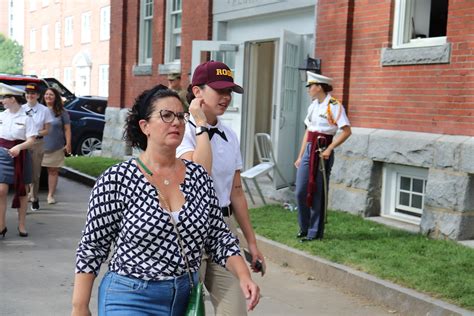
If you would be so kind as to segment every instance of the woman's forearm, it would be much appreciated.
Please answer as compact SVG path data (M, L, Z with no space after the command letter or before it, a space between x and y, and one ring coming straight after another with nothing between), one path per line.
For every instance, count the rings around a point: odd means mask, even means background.
M88 308L91 296L92 291L93 283L95 279L95 275L91 273L77 273L75 276L73 295L72 302L73 308L80 309Z

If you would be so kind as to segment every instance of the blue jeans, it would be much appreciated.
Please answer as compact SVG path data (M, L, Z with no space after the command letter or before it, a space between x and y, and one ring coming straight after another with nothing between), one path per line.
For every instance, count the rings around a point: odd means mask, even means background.
M114 272L109 271L104 276L99 287L98 311L98 315L131 316L160 315L166 316L171 315L181 316L185 313L188 303L191 288L188 273L171 280L157 281L147 281L120 275ZM197 285L198 276L197 272L193 274L193 282Z
M324 198L322 173L317 165L316 191L313 195L312 205L311 208L308 207L306 201L309 178L310 168L309 169L311 144L307 144L305 151L302 157L300 165L297 170L296 183L296 198L298 210L298 219L300 230L303 232L307 232L307 236L311 238L322 238L324 231L319 231L322 226L320 224L321 216L324 206ZM333 151L330 157L325 163L328 190L329 192L329 181L331 170L334 160L334 153Z

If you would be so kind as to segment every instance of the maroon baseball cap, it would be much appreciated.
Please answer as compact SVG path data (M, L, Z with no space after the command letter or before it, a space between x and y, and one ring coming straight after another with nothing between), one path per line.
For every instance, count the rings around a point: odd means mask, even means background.
M27 83L27 85L25 87L25 91L27 92L31 92L35 93L40 94L39 88L37 84L35 83Z
M232 88L233 91L237 93L242 94L244 91L242 87L234 83L233 73L227 65L221 62L211 60L207 62L200 64L195 70L192 79L192 86L207 85L214 89L220 90L223 89Z

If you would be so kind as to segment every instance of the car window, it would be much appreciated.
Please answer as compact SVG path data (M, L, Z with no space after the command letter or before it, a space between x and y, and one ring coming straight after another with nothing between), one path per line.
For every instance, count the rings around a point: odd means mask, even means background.
M101 114L105 114L106 102L102 101L94 100L88 100L82 107L87 110L91 112Z

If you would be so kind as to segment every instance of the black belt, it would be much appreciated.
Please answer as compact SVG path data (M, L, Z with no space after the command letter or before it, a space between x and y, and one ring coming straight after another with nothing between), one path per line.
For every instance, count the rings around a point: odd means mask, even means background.
M230 205L229 206L221 207L221 210L224 217L228 217L232 215L232 209Z

